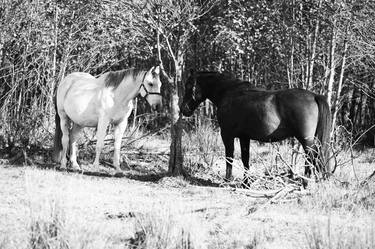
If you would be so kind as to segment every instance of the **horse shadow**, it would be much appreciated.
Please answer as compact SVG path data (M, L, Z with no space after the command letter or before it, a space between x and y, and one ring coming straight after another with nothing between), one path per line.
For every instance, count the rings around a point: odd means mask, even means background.
M110 166L106 163L102 163L100 169L92 169L86 165L82 165L83 170L78 170L70 168L64 169L60 169L59 164L53 163L34 163L30 165L40 169L48 170L52 170L60 172L65 172L71 174L77 174L87 176L105 178L124 178L141 182L159 183L162 179L167 177L171 177L167 170L161 167L156 167L153 169L148 171L148 170L138 165L131 165L123 170L122 172L117 172ZM183 174L183 179L191 185L196 186L216 187L220 187L221 184L210 179L205 179L200 177L194 176L190 174L185 171Z
M52 161L50 151L43 148L33 148L32 153L24 153L21 149L15 153L11 157L4 154L1 154L0 164L7 165L11 167L19 166L23 167L27 167L29 166L45 170L53 170L59 172L65 172L71 174L77 174L87 176L106 178L124 178L142 182L159 183L164 178L172 176L168 172L167 166L168 164L167 158L160 160L155 163L156 159L149 156L143 156L148 158L143 158L141 154L135 155L133 159L121 168L124 170L121 172L116 172L110 160L101 160L101 165L100 169L93 169L90 165L89 160L82 159L81 162L82 170L76 170L68 167L67 169L60 169L59 164ZM192 175L185 171L183 175L184 180L191 185L198 186L219 187L221 184L210 179L206 179Z
M151 172L145 173L143 170L142 172L134 170L130 170L119 172L114 172L102 170L83 170L65 169L61 169L57 167L41 167L47 169L45 168L53 169L58 171L71 173L74 174L79 174L87 176L99 177L106 178L124 178L137 181L144 182L159 183L163 178L172 176L168 172L164 171L160 172ZM193 176L185 172L183 175L185 181L187 181L190 185L212 187L221 187L220 183L218 183L208 179L204 179L199 177Z

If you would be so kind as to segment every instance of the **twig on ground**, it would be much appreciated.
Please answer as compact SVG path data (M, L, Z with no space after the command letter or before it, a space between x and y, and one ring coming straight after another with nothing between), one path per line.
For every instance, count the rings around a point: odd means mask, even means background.
M360 186L364 186L368 184L372 177L373 178L375 175L375 171L373 172L360 183Z
M294 171L293 167L287 163L279 152L278 151L278 155L282 163L287 166L292 173L293 175L297 176L297 177L310 182L313 182L314 180L310 178L303 176Z
M274 190L255 190L245 189L235 188L230 190L233 191L233 192L243 194L250 197L257 198L271 198L275 196L284 189L282 188L281 188Z

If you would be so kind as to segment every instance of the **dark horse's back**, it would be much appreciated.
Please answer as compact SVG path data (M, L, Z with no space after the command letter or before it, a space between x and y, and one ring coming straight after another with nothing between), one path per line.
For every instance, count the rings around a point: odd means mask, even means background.
M325 97L303 89L291 89L270 91L255 89L244 89L246 90L232 92L228 91L218 107L218 120L224 136L243 137L265 142L279 141L291 137L295 137L301 142L304 147L311 146L315 136L319 139L321 143L326 143L329 135L330 119L330 112Z
M229 92L223 99L218 107L218 118L221 128L237 137L246 136L252 139L263 141L265 142L282 140L288 137L294 136L300 138L315 135L316 126L318 117L318 107L315 99L317 95L309 91L298 89L289 89L287 90L272 91L252 90L244 91L238 94Z

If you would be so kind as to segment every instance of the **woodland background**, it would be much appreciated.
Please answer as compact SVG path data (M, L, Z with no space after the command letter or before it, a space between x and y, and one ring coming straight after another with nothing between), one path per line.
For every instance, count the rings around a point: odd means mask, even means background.
M270 248L355 248L375 248L375 171L375 148L353 148L356 143L375 146L375 0L101 0L0 0L0 201L0 248ZM327 96L334 120L332 138L338 168L329 180L317 182L311 178L307 189L302 189L298 177L305 164L304 156L292 139L282 143L251 143L251 168L245 172L238 153L234 155L233 171L234 179L230 182L224 179L226 159L215 117L215 109L209 101L201 105L192 118L182 118L178 113L178 99L183 93L183 84L191 69L221 71L247 81L255 87L268 89L305 88ZM164 105L162 113L153 113L142 98L138 98L135 113L130 117L129 128L125 133L122 157L128 166L122 178L116 178L109 168L113 144L107 136L100 169L92 171L90 163L95 150L91 128L83 132L85 143L80 144L79 160L84 173L69 173L46 169L57 166L51 162L50 153L55 128L53 98L56 87L64 76L77 70L99 75L108 71L136 67L149 68L160 60L164 69L162 90ZM240 188L244 172L254 181L249 189ZM168 177L185 172L187 177ZM15 167L23 164L29 167Z
M249 82L256 87L268 89L280 89L298 87L327 95L333 115L336 140L346 142L348 138L355 139L360 136L363 142L373 146L375 130L370 128L375 124L375 2L368 0L292 0L288 1L280 0L147 0L118 1L86 0L1 0L0 8L0 148L19 146L41 145L45 140L52 141L54 116L53 95L57 85L66 74L76 71L84 71L97 76L107 71L135 67L150 67L159 59L166 73L163 82L164 111L155 118L147 115L150 111L143 100L139 100L136 114L138 121L153 118L152 125L163 126L169 123L170 113L175 111L172 95L182 96L183 82L190 69L222 71ZM208 102L201 106L192 122L215 117L215 110Z

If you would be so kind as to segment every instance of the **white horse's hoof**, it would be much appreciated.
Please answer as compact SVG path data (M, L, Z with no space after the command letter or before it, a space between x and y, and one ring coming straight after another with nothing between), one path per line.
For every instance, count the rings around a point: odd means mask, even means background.
M66 165L61 165L57 168L62 171L66 171L67 169Z
M98 164L91 164L91 169L94 170L98 171L100 169L100 165Z
M72 164L71 169L77 171L81 171L82 170L79 164L75 163L77 164Z
M124 172L120 169L116 169L118 170L115 170L114 176L124 176Z

